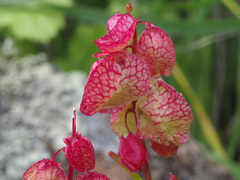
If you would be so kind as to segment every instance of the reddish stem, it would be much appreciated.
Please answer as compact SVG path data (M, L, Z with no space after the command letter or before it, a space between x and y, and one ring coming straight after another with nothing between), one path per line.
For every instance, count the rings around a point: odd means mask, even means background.
M143 165L144 174L145 180L152 180L151 171L149 163L149 161ZM144 145L145 146L146 146L145 141L146 140L142 140L142 142Z
M151 172L149 164L149 162L145 163L143 167L145 180L152 180Z
M73 112L72 125L72 137L75 138L76 136L76 108L73 108Z
M73 170L74 170L72 166L69 165L68 174L68 180L72 180L73 178Z
M132 50L132 54L136 54L137 52L137 29L136 27L135 32L133 38Z
M136 100L132 102L133 110L135 117L135 121L137 127L137 122L136 109L136 103L137 101Z
M129 112L133 112L132 109L128 109L128 110L125 115L125 125L127 129L128 133L129 135L130 133L130 131L128 127L127 120L127 116Z
M72 125L72 137L75 138L76 138L76 108L73 108L73 112ZM73 171L74 171L73 167L69 165L68 174L68 180L72 180L73 178Z
M54 163L55 162L55 158L59 152L63 150L65 148L62 148L58 150L54 155L51 160L51 163Z

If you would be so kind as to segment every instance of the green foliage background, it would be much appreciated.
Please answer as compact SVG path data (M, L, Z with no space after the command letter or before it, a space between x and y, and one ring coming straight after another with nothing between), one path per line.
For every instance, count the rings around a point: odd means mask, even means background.
M173 75L165 79L179 91L183 93L192 106L195 116L191 129L191 135L202 144L210 158L227 168L235 177L240 179L239 153L240 147L239 139L240 135L240 21L240 8L239 1L231 0L153 0L149 1L143 0L129 0L132 4L134 9L132 13L133 17L140 17L140 20L149 21L165 30L172 38L176 46L177 62ZM88 73L92 64L96 59L92 58L92 54L97 54L99 50L93 41L107 33L105 27L107 19L119 11L124 13L124 7L128 1L124 0L51 0L0 0L0 44L8 37L13 39L19 51L18 56L41 52L45 52L53 65L64 71L81 70ZM144 26L140 26L138 32L142 30Z

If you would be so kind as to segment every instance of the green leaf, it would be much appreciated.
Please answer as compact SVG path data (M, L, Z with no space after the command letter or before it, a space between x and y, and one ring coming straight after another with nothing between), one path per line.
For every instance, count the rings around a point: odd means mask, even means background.
M0 9L0 28L8 28L11 34L18 39L24 39L31 40L31 41L44 43L49 42L52 38L56 36L58 32L64 25L64 19L62 15L58 12L54 11L40 9L38 8L34 9L24 8L8 7L4 7Z
M26 39L31 41L44 43L49 42L52 38L56 36L59 30L63 27L65 23L63 14L55 9L52 8L52 6L65 7L70 7L72 4L72 0L0 0L0 2L3 6L0 7L0 28L5 28L9 30L12 35L18 39L23 40L21 39Z
M39 4L46 5L48 4L60 6L68 7L73 4L72 0L0 0L0 5L14 5L12 6L31 4L36 4L34 5L38 4L39 6Z

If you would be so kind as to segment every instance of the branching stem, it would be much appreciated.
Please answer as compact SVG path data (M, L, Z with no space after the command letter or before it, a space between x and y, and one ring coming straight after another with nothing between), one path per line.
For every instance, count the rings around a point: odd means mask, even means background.
M52 163L55 162L55 158L59 152L63 150L65 148L62 148L60 149L56 152L51 160Z

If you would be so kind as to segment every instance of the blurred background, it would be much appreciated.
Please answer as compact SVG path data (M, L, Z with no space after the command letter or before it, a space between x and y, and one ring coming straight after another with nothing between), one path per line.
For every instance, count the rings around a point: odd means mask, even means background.
M191 127L191 136L201 147L208 158L212 161L228 170L236 179L240 179L240 106L240 2L235 0L127 0L23 0L0 0L0 61L13 62L20 62L30 55L44 54L44 58L51 66L55 70L66 73L77 72L81 71L82 75L86 78L91 66L96 60L91 55L100 52L93 41L106 34L106 23L109 17L118 12L125 13L125 5L131 1L134 10L131 14L135 18L139 17L143 21L150 21L155 25L161 28L170 35L175 45L176 51L176 65L171 76L165 80L183 94L190 104L194 113L194 121ZM1 96L0 106L3 110L6 103ZM139 36L144 27L139 24L138 30ZM0 73L0 79L4 76L3 69ZM0 115L0 122L4 117Z

